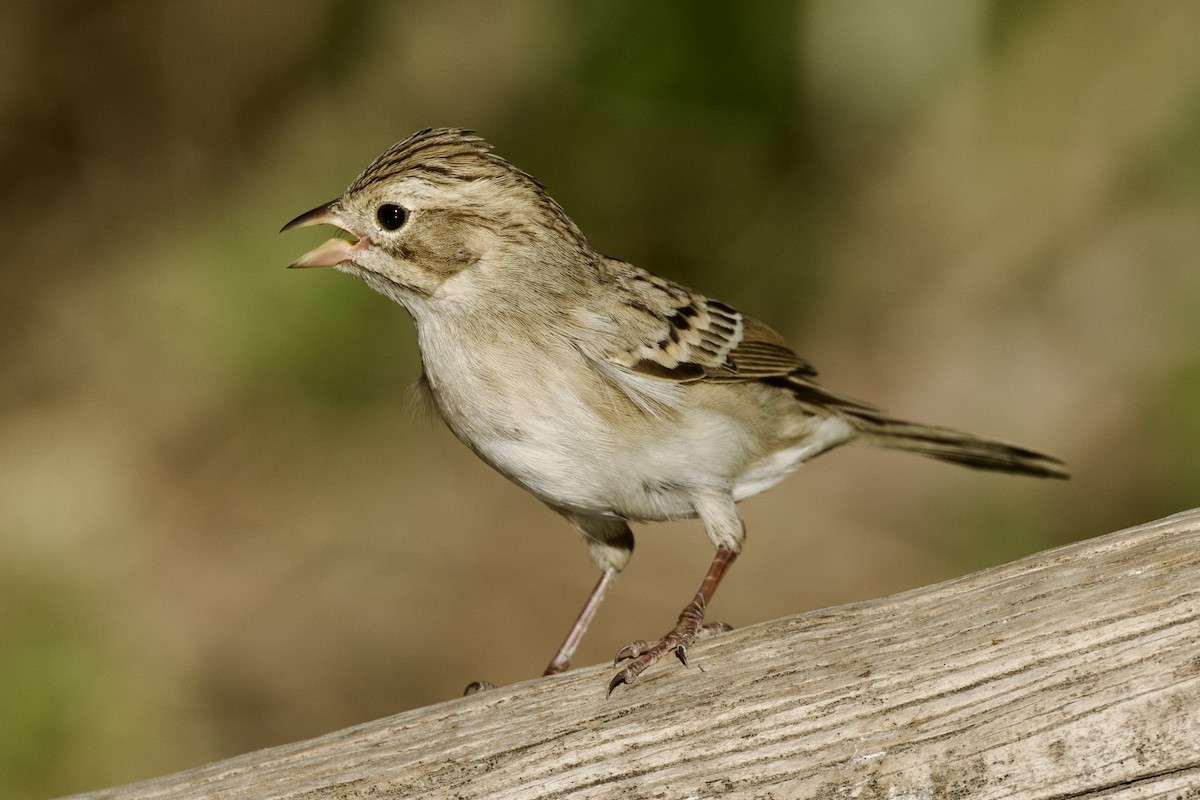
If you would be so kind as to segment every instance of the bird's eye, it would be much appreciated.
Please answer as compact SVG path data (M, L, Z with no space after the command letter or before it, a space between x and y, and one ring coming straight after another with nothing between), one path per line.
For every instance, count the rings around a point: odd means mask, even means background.
M377 219L382 228L389 231L394 231L400 228L405 222L407 215L407 211L399 205L391 204L382 204L377 210Z

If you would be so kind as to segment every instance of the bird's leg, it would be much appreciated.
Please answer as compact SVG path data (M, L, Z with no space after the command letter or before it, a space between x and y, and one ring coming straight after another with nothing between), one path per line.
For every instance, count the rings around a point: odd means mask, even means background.
M587 629L594 617L612 579L616 574L616 568L605 569L587 599L581 611L555 655L545 670L544 675L558 674L568 669L572 658Z
M725 571L737 556L736 552L725 546L719 546L707 573L692 601L683 610L674 629L657 642L639 641L631 643L619 652L616 658L617 663L630 658L631 662L615 675L609 685L609 694L620 684L632 684L642 672L656 662L668 652L674 651L682 663L687 664L687 650L703 627L704 612Z

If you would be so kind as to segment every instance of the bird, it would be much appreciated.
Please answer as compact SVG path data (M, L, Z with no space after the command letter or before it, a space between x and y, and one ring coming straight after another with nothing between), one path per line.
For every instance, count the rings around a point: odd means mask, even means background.
M369 165L340 196L289 221L281 232L318 224L336 227L337 235L291 262L290 268L330 267L360 279L407 310L414 320L423 370L417 384L458 439L496 470L555 510L582 536L601 575L544 674L564 672L615 577L629 562L635 540L629 524L698 517L716 551L697 591L668 632L658 640L635 640L618 652L607 693L634 681L670 652L684 664L698 634L727 627L705 622L705 612L718 585L743 548L746 530L736 504L777 484L806 461L852 442L921 455L968 467L1048 478L1068 478L1063 461L1035 450L957 430L896 419L870 404L828 390L816 381L816 370L767 325L720 301L598 251L539 181L495 153L487 141L466 128L426 128L390 147Z

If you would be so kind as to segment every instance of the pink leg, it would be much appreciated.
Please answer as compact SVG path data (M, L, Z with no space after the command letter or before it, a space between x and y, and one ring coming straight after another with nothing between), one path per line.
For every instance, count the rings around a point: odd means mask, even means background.
M630 663L615 675L609 686L609 694L620 684L632 684L642 672L656 662L668 652L674 651L682 663L687 664L687 650L702 628L705 610L729 565L735 560L737 553L723 546L718 548L707 573L695 597L682 612L674 629L657 642L637 641L625 647L617 656L616 661L631 659Z
M572 658L588 627L593 619L612 579L617 574L615 569L607 569L602 574L589 596L582 610L553 658L543 674L547 675L558 674L568 669Z

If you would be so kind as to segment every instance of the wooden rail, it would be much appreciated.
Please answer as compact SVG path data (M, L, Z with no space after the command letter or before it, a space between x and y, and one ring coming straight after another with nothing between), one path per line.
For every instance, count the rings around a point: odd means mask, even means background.
M776 620L717 636L692 648L691 668L662 664L633 685L606 696L608 666L581 669L427 707L301 742L245 755L139 784L78 796L82 798L489 798L1099 798L1200 798L1200 509L887 598Z

